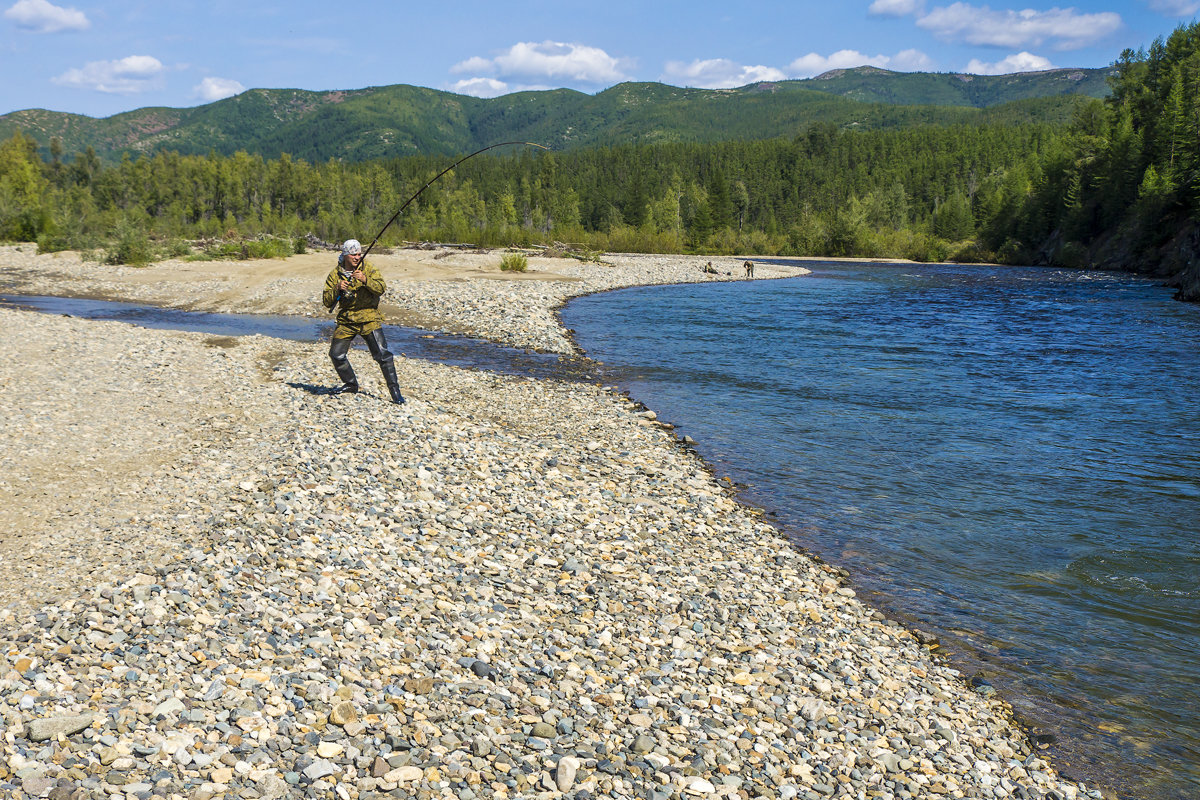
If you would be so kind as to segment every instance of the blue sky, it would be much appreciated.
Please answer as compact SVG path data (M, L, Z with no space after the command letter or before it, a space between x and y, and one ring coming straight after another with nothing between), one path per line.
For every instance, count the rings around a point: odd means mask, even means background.
M1197 17L1200 0L1097 0L1066 5L1024 0L957 2L953 0L840 0L777 2L602 0L576 2L446 0L442 2L253 2L229 0L108 0L0 0L0 114L31 107L100 117L145 106L193 107L252 88L348 89L404 83L487 97L520 90L569 87L592 93L629 79L710 88L815 75L832 68L871 64L895 70L994 74L1060 67L1100 67L1111 63L1125 47L1138 49Z

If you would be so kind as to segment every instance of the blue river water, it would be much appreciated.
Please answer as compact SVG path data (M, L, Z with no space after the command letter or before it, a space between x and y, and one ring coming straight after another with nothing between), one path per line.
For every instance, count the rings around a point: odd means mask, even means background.
M1052 742L1049 752L1062 771L1137 798L1200 798L1200 307L1172 301L1171 290L1144 279L1109 273L947 265L820 264L811 276L784 280L631 289L575 299L561 315L589 356L605 364L606 376L696 440L700 455L743 487L741 498L773 512L775 522L800 545L849 570L873 604L935 634L966 677L979 673L1011 702L1022 721Z

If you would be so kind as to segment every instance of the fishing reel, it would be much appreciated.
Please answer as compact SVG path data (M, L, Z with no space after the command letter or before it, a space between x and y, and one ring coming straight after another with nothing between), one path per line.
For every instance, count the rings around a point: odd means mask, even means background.
M354 285L354 268L339 268L339 276L349 284L349 288L343 291L343 297L348 297L353 296L357 289Z
M353 275L355 268L346 263L343 256L339 256L337 271L340 279L346 281L349 286L346 290L339 290L333 305L334 310L341 303L347 301L353 297L357 289L354 285L354 280Z

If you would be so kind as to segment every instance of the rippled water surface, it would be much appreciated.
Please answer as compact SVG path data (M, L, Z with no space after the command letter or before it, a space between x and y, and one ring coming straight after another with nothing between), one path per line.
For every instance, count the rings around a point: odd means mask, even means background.
M876 604L938 634L965 672L983 671L1030 725L1058 737L1051 751L1063 772L1120 788L1125 798L1200 798L1200 307L1171 301L1171 290L1137 278L1103 273L945 265L825 265L802 279L625 290L574 300L562 315L590 356L606 363L611 378L696 440L701 452L722 473L747 486L742 498L777 512L777 521L803 545L848 568Z

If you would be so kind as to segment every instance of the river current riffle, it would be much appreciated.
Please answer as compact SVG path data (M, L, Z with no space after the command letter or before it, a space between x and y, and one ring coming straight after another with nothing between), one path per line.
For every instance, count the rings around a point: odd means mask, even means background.
M588 355L605 363L607 377L697 441L698 449L718 470L744 486L742 499L767 508L798 543L848 568L877 605L937 634L955 662L995 684L1029 726L1055 739L1050 750L1061 770L1144 800L1200 798L1200 330L1200 307L1171 301L1171 290L1142 279L1110 273L948 265L809 264L814 275L788 280L632 289L575 299L561 314Z

